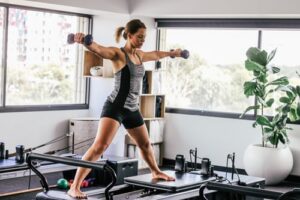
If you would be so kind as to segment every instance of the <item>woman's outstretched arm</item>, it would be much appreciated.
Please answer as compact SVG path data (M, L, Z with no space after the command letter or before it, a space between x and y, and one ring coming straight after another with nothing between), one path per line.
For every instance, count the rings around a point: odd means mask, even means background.
M86 48L91 51L104 58L105 59L115 60L118 59L118 52L120 51L119 48L113 47L105 47L95 42L93 42L89 45L85 45ZM82 33L76 33L74 37L74 42L76 42L84 45L83 38L86 36Z
M152 61L156 61L166 57L181 57L181 49L175 49L177 50L169 51L158 51L144 52L140 50L137 51L137 52L141 58L143 62Z

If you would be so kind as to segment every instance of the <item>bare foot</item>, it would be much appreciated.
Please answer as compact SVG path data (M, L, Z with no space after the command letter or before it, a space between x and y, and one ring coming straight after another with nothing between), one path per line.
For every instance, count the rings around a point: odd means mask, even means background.
M153 179L159 179L169 181L175 181L175 178L170 176L166 174L161 171L154 173L152 173Z
M80 189L73 188L71 187L67 193L68 195L74 198L79 199L87 199L87 195L79 190Z

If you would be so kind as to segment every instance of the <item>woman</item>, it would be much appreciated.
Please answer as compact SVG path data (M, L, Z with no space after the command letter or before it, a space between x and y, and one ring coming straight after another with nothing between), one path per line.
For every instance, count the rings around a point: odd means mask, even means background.
M108 47L104 47L94 42L86 47L91 51L99 55L105 59L110 59L113 64L113 69L115 76L115 87L104 105L99 123L97 134L94 142L85 154L82 159L90 161L96 161L108 147L111 143L120 125L123 124L129 134L135 141L141 152L143 158L150 168L153 178L162 179L168 181L176 180L159 170L156 162L152 147L148 136L148 132L140 112L138 102L141 81L145 72L142 62L153 61L169 56L174 57L180 57L181 49L173 51L167 52L160 51L144 52L140 49L145 41L146 33L146 27L144 23L137 19L135 19L128 22L126 27L119 27L116 32L116 41L119 42L121 34L126 41L124 48ZM80 187L81 183L91 170L84 168L78 168L72 185L68 193L72 197L83 199L87 198L85 194L80 191ZM84 33L76 33L73 40L78 43L83 44Z

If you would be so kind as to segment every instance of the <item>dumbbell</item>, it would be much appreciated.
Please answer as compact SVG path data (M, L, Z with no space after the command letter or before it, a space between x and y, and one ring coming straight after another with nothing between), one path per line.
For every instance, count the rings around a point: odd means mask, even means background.
M90 35L86 35L82 40L83 43L88 46L91 44L92 44L93 40L93 36L89 34ZM71 33L69 35L68 33L67 42L69 44L73 44L74 42L74 40L75 34Z
M181 57L185 59L187 59L189 56L189 51L187 50L182 50L180 54L180 58ZM171 58L175 58L175 56L170 56ZM174 49L171 49L171 51L174 51Z

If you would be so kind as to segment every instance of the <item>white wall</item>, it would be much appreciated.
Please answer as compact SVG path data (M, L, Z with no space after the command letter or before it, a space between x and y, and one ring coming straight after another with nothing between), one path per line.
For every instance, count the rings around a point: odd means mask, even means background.
M73 118L81 117L85 117L89 115L88 110L69 110L65 111L50 111L28 112L1 113L0 114L0 141L5 143L6 148L11 153L15 152L15 146L21 144L25 146L25 148L30 148L38 146L56 138L64 135L68 133L68 119ZM63 141L54 145L43 147L36 152L46 152L55 149L60 149L66 147L67 143L67 140L63 140Z
M244 168L242 160L244 152L248 144L261 142L261 136L259 128L252 128L252 120L231 119L212 117L208 117L192 115L172 114L168 113L166 116L166 129L164 147L164 158L175 159L176 154L183 154L189 160L189 149L198 148L198 157L207 157L212 160L212 164L220 166L226 166L226 160L227 154L234 152L236 153L236 166L239 168ZM300 125L290 125L294 130L289 133L291 141L290 145L294 154L294 168L292 174L296 175L300 175L300 161L299 157L300 153Z

